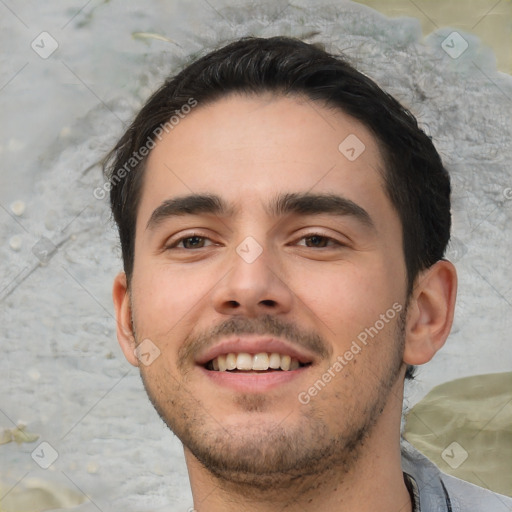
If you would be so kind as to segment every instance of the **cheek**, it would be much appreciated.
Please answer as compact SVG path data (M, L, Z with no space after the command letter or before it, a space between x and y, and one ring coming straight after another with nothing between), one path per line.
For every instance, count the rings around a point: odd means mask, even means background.
M215 274L199 267L184 269L178 269L168 264L142 263L134 274L133 285L133 297L136 327L139 335L143 334L147 336L152 335L158 338L171 337L173 333L180 332L183 326L187 325L194 313L201 305L214 283L213 278Z
M308 264L308 268L295 269L290 271L290 287L304 305L337 337L345 338L356 335L366 327L370 326L400 298L396 285L392 281L384 263L368 259L367 264L357 264L349 262Z

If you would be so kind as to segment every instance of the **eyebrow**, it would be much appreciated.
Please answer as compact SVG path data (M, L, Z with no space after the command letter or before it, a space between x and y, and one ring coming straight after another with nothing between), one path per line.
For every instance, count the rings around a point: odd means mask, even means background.
M375 224L367 211L359 205L349 199L339 195L333 194L290 193L278 196L271 202L268 211L271 215L278 217L286 214L313 215L327 214L341 216L349 216L354 218L367 227L375 230Z
M191 195L182 196L166 200L153 211L145 229L155 229L160 223L169 218L180 216L189 215L208 214L222 216L231 214L235 211L228 207L227 203L218 196L210 194L189 194Z
M278 196L271 201L266 209L268 215L275 217L280 217L291 214L304 215L316 215L325 214L341 216L351 216L367 227L375 230L375 225L371 217L366 210L351 200L342 196L333 194L287 193ZM221 197L213 194L192 194L166 200L153 211L145 229L155 229L162 222L167 219L178 216L206 214L221 216L233 215L237 210L224 201Z

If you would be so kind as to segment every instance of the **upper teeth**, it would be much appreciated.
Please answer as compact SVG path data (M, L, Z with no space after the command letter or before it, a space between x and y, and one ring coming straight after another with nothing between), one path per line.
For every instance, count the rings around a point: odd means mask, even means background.
M260 353L253 355L246 353L231 353L224 355L220 355L211 361L211 367L217 371L236 370L258 370L279 369L287 371L297 369L300 365L298 360L287 355L282 355L278 353Z

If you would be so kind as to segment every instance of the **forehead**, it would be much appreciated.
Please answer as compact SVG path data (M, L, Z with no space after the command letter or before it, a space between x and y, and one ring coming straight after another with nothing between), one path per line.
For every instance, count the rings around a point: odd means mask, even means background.
M337 109L329 108L305 98L278 96L271 94L249 96L233 94L206 105L200 104L156 144L147 161L137 221L137 230L147 222L154 208L169 198L197 193L211 193L221 196L238 211L243 210L253 211L278 193L330 193L339 192L378 214L381 209L392 209L383 187L383 162L376 139L363 124Z

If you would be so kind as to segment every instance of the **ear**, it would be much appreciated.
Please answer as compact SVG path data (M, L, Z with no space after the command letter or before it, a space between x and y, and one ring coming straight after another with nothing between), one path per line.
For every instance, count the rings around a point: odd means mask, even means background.
M116 314L117 326L117 335L118 341L125 356L129 363L135 366L139 366L139 361L135 354L135 338L132 329L132 316L129 291L128 292L126 274L121 271L114 279L112 295Z
M406 364L415 365L420 365L430 361L435 354L444 344L451 329L454 313L457 288L457 276L455 267L450 261L440 260L417 277L408 308L407 317L405 350L403 359Z

